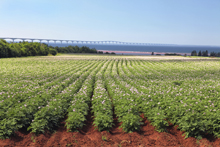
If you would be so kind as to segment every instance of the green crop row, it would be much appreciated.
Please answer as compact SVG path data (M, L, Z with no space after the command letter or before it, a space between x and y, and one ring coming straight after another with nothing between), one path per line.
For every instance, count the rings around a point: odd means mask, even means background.
M76 73L75 74L77 79L71 84L66 88L63 90L61 94L55 96L52 101L51 101L43 108L34 115L34 120L32 120L32 122L28 130L32 130L31 132L36 133L34 134L44 133L45 130L53 131L54 128L59 126L59 121L63 118L64 118L66 112L75 93L81 88L82 84L92 70L94 70L95 67L96 69L97 64L93 64L89 66L84 68L85 69L80 70Z
M130 57L118 57L84 56L48 57L18 58L6 59L0 60L0 138L8 138L17 131L22 128L28 128L35 134L43 133L47 130L52 131L59 126L60 122L67 116L66 123L67 130L72 131L76 131L83 128L88 114L92 115L94 125L99 131L110 130L114 124L112 116L116 116L115 120L122 122L120 127L126 132L139 131L143 123L140 115L143 114L155 128L159 132L166 131L169 124L177 125L180 130L184 131L186 138L191 136L200 138L207 134L213 135L220 138L220 81L220 69L219 71L220 61L159 61L147 60Z
M89 106L91 102L91 98L93 90L95 78L95 75L100 69L103 64L103 62L100 62L96 69L91 72L88 72L87 75L88 77L77 94L75 95L74 96L71 102L71 104L69 108L68 109L68 117L66 120L66 125L65 125L69 132L70 131L75 131L82 128L86 119L87 114L89 113Z
M97 127L99 131L108 130L111 128L112 128L113 122L113 111L111 98L108 95L108 93L105 87L104 78L104 73L107 72L105 73L109 72L108 68L109 62L106 62L101 69L96 75L95 80L96 80L94 88L93 96L91 101L92 103L92 111L94 114L94 120L93 124ZM111 62L112 64L112 61Z

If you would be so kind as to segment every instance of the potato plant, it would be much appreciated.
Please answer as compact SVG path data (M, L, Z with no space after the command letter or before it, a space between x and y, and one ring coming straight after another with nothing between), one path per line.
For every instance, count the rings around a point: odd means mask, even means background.
M120 56L70 55L68 56L44 57L14 58L0 60L0 139L8 138L21 128L25 128L36 134L43 133L47 130L53 131L59 126L61 121L65 118L66 125L65 126L68 131L77 131L84 126L88 114L92 115L93 120L93 124L99 131L110 130L114 124L112 116L116 116L118 121L122 122L120 127L126 132L141 131L142 121L141 114L160 132L166 131L167 126L171 123L178 126L179 129L185 132L185 138L191 137L201 138L208 133L216 137L220 137L220 105L219 101L220 97L220 59L210 60L206 59L202 60L177 60L151 59L147 57Z

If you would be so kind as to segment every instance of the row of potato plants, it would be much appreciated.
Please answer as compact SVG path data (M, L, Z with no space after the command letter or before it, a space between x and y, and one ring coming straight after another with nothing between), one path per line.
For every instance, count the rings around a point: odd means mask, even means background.
M41 83L41 80L45 80L50 81L48 78L55 76L57 71L65 71L65 69L72 67L68 65L75 64L77 63L72 62L68 64L64 65L58 64L61 70L57 70L57 68L56 64L51 65L51 62L48 66L46 61L45 60L43 64L39 64L32 61L28 61L28 63L24 62L18 61L16 63L8 61L7 63L6 61L6 65L3 64L5 68L3 70L4 74L2 75L2 79L0 79L0 89L3 91L0 91L0 98L6 91L7 96L6 99L8 96L12 96L11 93L12 92L23 91L24 88L28 88L31 89L33 85L38 85L38 83ZM59 62L54 62L57 63Z
M140 109L138 110L142 113L144 113L144 116L152 123L150 124L156 127L156 128L159 132L166 131L166 127L169 125L167 121L165 120L166 118L162 110L155 107L144 106L142 105L147 101L154 101L150 95L148 95L148 88L145 87L149 87L148 83L145 81L147 80L145 76L135 76L136 78L136 80L131 81L131 84L138 89L141 93L142 94L137 95L137 99L138 103ZM140 73L146 72L146 71L138 66L140 68L138 69L135 67L138 65L136 65L133 60L134 67L132 66L130 61L127 61L128 69L129 70L135 75L139 74L134 72L134 71L138 71Z
M179 65L180 71L185 67L189 66L190 67L195 64L197 66L192 70L188 70L194 68L187 68L187 72L182 73L182 75L178 75L178 79L182 79L187 76L191 80L179 81L174 81L174 83L179 90L179 93L173 93L172 98L170 102L177 107L170 107L173 112L167 112L171 118L170 121L175 124L179 125L180 129L186 132L186 137L191 136L195 136L201 138L201 136L207 133L213 134L219 138L219 127L218 123L219 123L218 115L219 104L218 100L220 95L219 94L219 81L212 81L217 78L219 74L216 68L219 62L210 62L213 64L206 62L207 65L197 62L190 62L190 63L183 65L184 66ZM177 67L174 68L177 70ZM197 77L193 76L197 75Z
M97 63L99 64L96 69L88 73L88 77L83 84L80 90L74 96L70 103L71 104L67 111L68 112L66 122L65 120L66 124L65 125L68 131L78 131L78 129L82 129L82 128L85 124L86 117L88 114L90 108L91 100L92 95L94 86L95 78L96 73L98 72L104 63L105 62L100 62L102 63Z
M119 71L117 69L118 63L119 63L117 59L113 64L112 68L111 73L105 74L105 79L107 88L110 95L112 99L114 107L114 111L116 115L117 118L118 116L118 121L122 123L120 127L126 132L131 132L137 130L139 130L142 123L142 119L139 114L137 105L135 101L135 94L131 92L128 88L125 88L123 84L125 84L121 79L118 74Z
M156 100L156 102L154 98L153 100L151 95L148 95L149 98L145 99L147 98L139 99L141 100L140 103L141 108L143 108L142 112L144 112L145 116L150 120L152 125L155 126L158 131L166 131L166 126L168 126L167 117L164 112L162 108L161 110L161 107L158 108L157 105L160 104L161 104L162 107L163 106L163 102L159 102ZM142 89L144 92L145 93L147 93L148 90ZM143 102L147 100L149 102L145 103ZM157 95L158 98L157 99L159 99L160 95ZM141 85L143 85L143 82L141 82ZM152 106L147 104L151 104L152 102ZM145 86L147 85L145 84L144 84ZM137 84L136 86L138 87ZM146 104L148 105L143 105ZM156 104L156 108L155 106ZM152 107L149 107L150 106Z
M49 65L54 62L65 70L63 71L52 68L47 72L42 65L36 65L40 62L24 59L27 69L20 70L14 66L16 60L8 64L3 64L13 66L13 68L5 68L0 67L0 76L3 75L4 79L0 79L0 96L0 111L4 113L0 113L0 138L4 138L8 137L21 127L25 127L31 124L33 133L35 123L40 125L35 133L41 132L46 129L51 130L55 127L65 114L69 105L71 105L68 110L68 116L70 116L68 127L71 130L76 130L84 125L85 117L88 113L90 102L92 102L92 107L94 111L94 124L101 130L109 129L110 127L105 128L103 123L105 119L101 120L102 115L98 115L100 110L111 110L113 106L109 106L112 101L116 116L120 122L123 122L121 126L126 132L133 131L140 129L141 121L140 114L144 113L145 117L155 126L158 131L166 131L166 126L168 125L168 121L175 125L178 125L180 130L185 131L186 137L193 136L198 138L207 133L220 137L219 101L220 95L219 67L220 61L209 61L201 62L189 61L185 62L179 61L146 61L142 60L117 58L108 65L104 68L100 67L87 78L79 92L75 95L70 91L73 85L77 88L79 78L70 74L80 71L85 72L83 66L86 67L91 63L100 62L93 58L87 58L77 59L73 61L70 57L63 62L63 58L58 61L51 58L47 61ZM111 111L102 111L107 117L111 118ZM35 64L41 71L34 73L35 68L30 64ZM93 90L95 101L90 100ZM49 77L52 71L58 74L53 74L54 78ZM109 59L99 58L104 62L108 62ZM112 119L109 119L107 124L111 124ZM10 96L15 96L15 92L17 97L7 97ZM15 83L21 80L20 84ZM95 90L92 89L95 83ZM74 67L70 67L72 62ZM13 76L13 71L17 72ZM50 79L54 81L48 83ZM14 103L9 103L11 99ZM106 86L108 91L104 90ZM40 87L39 91L35 90ZM30 69L30 73L26 72ZM71 70L73 72L66 73ZM105 96L109 91L109 95ZM55 112L51 112L54 108ZM67 64L67 69L64 64ZM71 83L69 77L72 79Z
M31 124L28 130L33 130L30 132L36 133L34 134L44 133L45 130L53 131L54 128L59 126L59 121L64 118L66 112L68 108L71 103L70 102L73 98L75 93L80 89L83 83L90 73L91 72L97 67L98 63L94 64L91 65L93 66L85 67L87 71L83 70L80 70L76 73L74 73L80 77L73 82L75 83L70 84L67 88L63 90L61 94L55 96L52 101L50 101L47 106L43 108L34 115L34 119Z
M201 83L201 79L191 82L187 80L185 81L176 81L176 80L180 79L180 80L187 76L193 76L192 79L195 79L195 71L191 71L185 72L184 70L188 65L184 65L185 63L180 63L178 67L173 65L169 63L168 65L173 67L170 72L164 71L162 75L160 72L161 77L168 77L170 81L162 82L164 81L157 82L158 87L154 85L157 83L152 84L148 89L153 89L154 95L149 95L150 101L146 98L147 102L142 102L141 104L144 111L149 120L154 121L154 125L159 128L162 132L167 124L168 124L166 120L168 120L174 124L179 126L180 129L186 132L184 137L194 136L199 138L206 133L213 134L216 136L219 136L219 124L218 126L219 119L215 119L218 114L218 104L217 99L219 99L218 90L213 90L213 86L205 87ZM183 71L181 75L177 74L179 76L176 78L170 76L171 71L173 71L171 75L173 76L178 72ZM155 70L154 67L149 67L156 71L164 68L158 68L158 65ZM203 66L197 67L199 72L202 71ZM204 80L204 83L210 84L211 81ZM207 74L203 72L201 75ZM166 66L165 62L162 64ZM161 78L162 81L166 79ZM147 94L147 91L143 92ZM216 91L216 94L212 93ZM172 64L177 64L176 62ZM212 104L209 106L210 102ZM183 64L184 66L180 66ZM176 79L173 81L171 80Z
M104 74L106 72L110 72L109 63L109 62L111 63L114 61L107 61L96 75L95 79L95 83L93 95L91 102L92 104L92 111L94 114L94 121L93 123L99 131L108 130L113 127L113 111L111 98L108 95L108 93L105 87Z
M11 73L9 69L10 69L10 66L5 69L8 70L8 74L4 75L2 79L1 80L2 84L0 86L3 86L0 89L1 89L0 94L0 100L3 99L12 98L14 97L16 93L20 93L24 91L35 89L36 89L36 86L38 86L42 85L42 81L44 83L52 81L52 80L57 78L57 76L69 71L73 69L72 68L71 66L64 67L66 66L61 67L63 66L59 67L62 69L54 71L51 69L47 69L46 70L45 65L34 66L33 64L34 69L29 69L30 68L25 65L20 65L18 69L22 70L28 69L28 71L25 71L28 73L23 73L21 77L22 77L22 79L14 80L16 79L7 78L8 76L10 77L14 75L16 73ZM35 73L36 75L36 71L42 71L38 74L43 75L38 77L40 78L36 78ZM51 70L54 72L51 72L51 73L47 75L48 70L50 71ZM29 77L27 80L26 77ZM28 74L31 73L31 75Z
M152 114L151 112L148 114L151 114L151 116L152 117L148 116L150 120L154 123L151 123L155 126L160 126L158 127L159 131L164 131L164 126L167 126L167 121L163 120L167 118L162 115L162 116L161 118L161 114L163 114L163 111L159 110L156 106L156 110L155 108ZM153 113L155 115L152 116ZM161 103L159 102L158 102L159 104ZM151 110L153 109L151 108L150 108ZM154 106L153 104L152 106ZM150 95L149 96L150 98ZM151 100L152 102L152 99ZM161 107L160 108L161 110ZM195 133L194 134L195 136ZM198 134L197 135L198 137Z
M64 81L62 80L68 79L68 76L70 76L70 72L74 73L76 71L81 69L79 68L85 67L83 66L77 66L74 70L74 67L72 71L70 69L69 71L62 74L61 76L54 80L50 82L49 82L41 87L38 87L37 89L30 91L27 94L25 91L20 94L22 95L15 95L14 97L7 99L6 99L2 102L0 106L1 106L0 111L1 112L0 116L0 120L1 120L6 117L7 111L9 110L19 103L21 106L26 104L30 99L35 98L38 96L51 94L51 92L54 96L56 92L60 92L56 90L58 89L57 85L58 85Z
M6 117L2 120L0 122L0 138L7 138L20 128L28 126L32 121L34 118L34 114L42 108L46 106L48 103L48 101L51 101L58 93L58 95L67 87L75 80L79 77L79 75L75 75L75 70L72 71L65 76L66 78L62 83L62 81L56 85L55 85L53 90L49 92L44 93L35 97L31 98L23 103L19 104L14 107L10 109L6 112Z
M73 68L70 69L64 72L60 72L62 73L58 76L57 76L50 78L50 82L47 82L45 81L44 85L42 85L34 86L31 90L30 86L25 89L18 92L11 92L12 95L7 96L7 98L6 98L0 102L0 110L2 116L4 110L4 113L7 110L11 107L12 107L18 103L21 103L32 97L36 96L34 95L39 95L46 91L48 92L49 91L54 88L52 87L55 85L56 85L61 82L65 79L67 74L71 71L73 71ZM81 66L78 66L74 69L76 70ZM2 119L1 115L0 118L1 119Z
M50 81L55 78L57 77L56 73L53 74L55 75L50 75L52 76L46 78L42 77L38 79L33 79L36 77L32 76L33 80L31 78L30 80L24 79L20 79L16 80L16 82L14 85L14 80L12 83L12 79L3 78L1 81L0 101L1 100L8 99L15 97L16 94L20 93L25 90L31 90L39 85L38 83L44 82L45 80L45 83ZM67 70L63 69L65 70L59 70L55 72L59 72L61 75L61 72L65 72ZM66 68L70 70L70 67Z

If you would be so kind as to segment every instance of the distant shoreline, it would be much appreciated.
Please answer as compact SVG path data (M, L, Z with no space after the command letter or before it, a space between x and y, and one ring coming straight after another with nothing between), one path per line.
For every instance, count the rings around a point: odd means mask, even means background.
M126 54L141 55L150 55L153 53L151 52L147 52L133 51L121 51L107 50L96 50L98 51L102 51L104 53L109 52L109 53L113 52L117 54ZM170 53L172 52L154 52L154 55L158 54L163 55L166 53L174 54L174 52ZM190 53L179 53L175 52L176 54L185 55L185 54L189 56L190 55L192 54Z

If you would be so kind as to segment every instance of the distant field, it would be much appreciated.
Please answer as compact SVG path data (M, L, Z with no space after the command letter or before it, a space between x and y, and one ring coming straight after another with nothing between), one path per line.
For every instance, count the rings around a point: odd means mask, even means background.
M40 134L48 131L52 132L60 127L60 122L64 120L66 130L73 131L80 130L85 125L89 115L91 114L92 122L99 131L111 131L115 124L116 118L124 132L141 131L146 118L155 128L158 132L167 132L167 128L170 124L179 126L177 128L185 132L185 137L191 137L201 138L208 134L218 137L220 137L220 76L220 59L216 58L194 58L174 56L124 56L114 55L110 56L100 55L61 55L58 56L18 58L0 59L0 138L3 139L9 137L21 129L24 129L35 134Z

